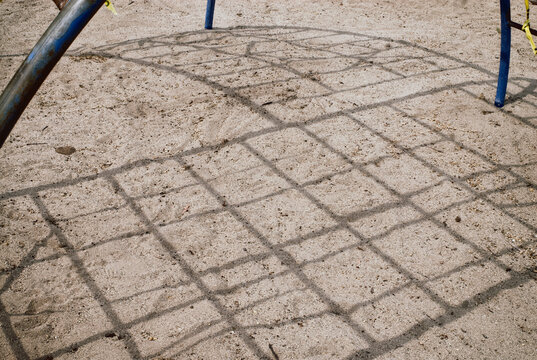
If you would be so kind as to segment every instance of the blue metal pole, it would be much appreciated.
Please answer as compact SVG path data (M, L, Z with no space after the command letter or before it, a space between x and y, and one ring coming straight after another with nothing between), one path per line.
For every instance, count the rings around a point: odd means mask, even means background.
M503 107L505 101L509 70L511 42L510 9L510 0L500 0L501 16L501 44L500 65L498 79L497 90L495 102L495 106L499 107Z
M205 29L212 29L213 27L213 22L215 7L215 1L217 0L207 0L207 5L205 23Z
M55 65L81 31L106 0L70 0L51 24L13 77L0 97L0 147L2 146L14 126L28 104Z

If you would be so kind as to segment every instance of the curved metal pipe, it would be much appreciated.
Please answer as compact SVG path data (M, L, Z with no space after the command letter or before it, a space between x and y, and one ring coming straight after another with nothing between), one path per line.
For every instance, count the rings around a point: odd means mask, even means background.
M106 0L70 0L51 24L13 77L0 97L0 147L2 146L14 126L28 104L50 72L74 40Z
M496 96L495 101L495 106L499 107L503 107L505 101L509 70L510 60L511 39L510 12L510 0L500 0L501 18L501 44L500 63Z

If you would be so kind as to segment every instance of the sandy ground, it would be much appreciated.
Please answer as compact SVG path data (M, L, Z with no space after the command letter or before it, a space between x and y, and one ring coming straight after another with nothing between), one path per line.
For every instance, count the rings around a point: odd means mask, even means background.
M537 359L537 63L523 34L514 31L511 76L506 107L500 111L493 106L499 51L499 11L497 2L315 0L219 1L213 32L203 31L204 0L116 0L117 17L102 9L44 83L0 153L0 359ZM50 0L4 0L0 5L0 88L4 87L57 12ZM523 1L513 4L513 16L522 19Z

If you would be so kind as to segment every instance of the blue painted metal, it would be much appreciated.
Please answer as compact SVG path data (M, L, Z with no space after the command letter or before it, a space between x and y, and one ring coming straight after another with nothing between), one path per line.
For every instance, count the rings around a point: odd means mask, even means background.
M13 77L0 97L0 147L2 146L14 126L28 104L50 72L74 40L106 0L70 0L65 6L46 31Z
M213 22L215 7L215 1L217 0L207 0L207 5L205 23L205 29L212 29L213 27Z
M500 63L496 96L495 103L496 107L503 107L505 101L509 70L511 45L510 4L510 0L500 0L501 18L501 44Z

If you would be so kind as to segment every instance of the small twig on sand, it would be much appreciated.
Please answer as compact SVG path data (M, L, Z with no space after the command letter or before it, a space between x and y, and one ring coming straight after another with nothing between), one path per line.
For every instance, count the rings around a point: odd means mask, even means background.
M186 205L182 211L181 215L179 216L181 217L187 212L189 211L190 207L190 205L187 205L187 207Z
M43 142L35 142L33 143L27 143L26 146L44 145L47 145L47 143Z
M276 360L279 360L280 359L278 355L275 351L272 344L269 344L268 346Z

